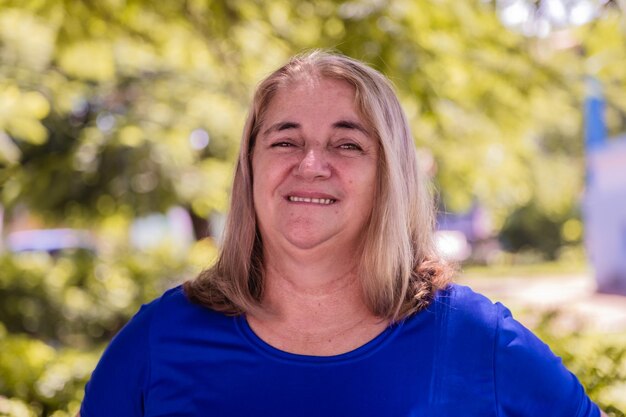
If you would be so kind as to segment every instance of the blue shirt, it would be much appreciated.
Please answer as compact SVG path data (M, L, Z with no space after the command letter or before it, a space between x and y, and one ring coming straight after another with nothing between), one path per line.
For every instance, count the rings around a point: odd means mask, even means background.
M162 297L144 306L110 343L87 385L81 411L81 417L168 416L266 416L271 417L344 416L373 417L390 416L537 417L598 417L599 409L588 398L579 382L538 338L511 317L510 311L463 286L453 285L439 293L429 308L389 327L372 341L348 353L327 357L290 354L270 346L253 333L244 316L231 317L188 302L181 287L167 291Z

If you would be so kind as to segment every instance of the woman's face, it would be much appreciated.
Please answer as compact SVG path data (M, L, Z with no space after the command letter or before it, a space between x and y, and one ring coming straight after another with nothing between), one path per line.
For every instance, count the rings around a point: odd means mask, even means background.
M254 204L260 231L265 245L291 246L302 250L320 247L356 251L372 210L376 189L377 163L379 155L378 144L355 106L355 89L345 81L325 78L317 78L296 82L280 89L271 101L255 142L252 158Z

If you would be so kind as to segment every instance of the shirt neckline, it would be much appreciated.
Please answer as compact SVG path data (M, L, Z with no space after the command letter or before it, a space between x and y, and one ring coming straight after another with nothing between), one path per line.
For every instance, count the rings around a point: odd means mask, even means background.
M361 359L375 353L392 339L399 331L404 322L395 323L390 325L374 338L359 347L347 352L341 354L328 356L317 356L291 353L279 349L266 342L257 335L251 328L244 314L234 318L236 326L243 337L253 348L266 356L279 361L285 362L305 364L333 364L349 362Z

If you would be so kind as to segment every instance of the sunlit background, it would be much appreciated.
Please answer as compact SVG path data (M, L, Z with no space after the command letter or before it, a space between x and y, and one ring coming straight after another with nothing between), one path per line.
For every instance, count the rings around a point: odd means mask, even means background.
M549 291L562 306L580 298L619 306L606 314L626 314L626 297L594 298L595 291L626 295L626 8L625 0L365 0L358 1L216 0L157 1L137 0L0 0L0 416L71 416L79 409L83 386L107 342L140 305L195 274L215 259L228 202L231 174L248 103L255 84L293 54L309 48L329 48L368 62L392 79L409 118L423 173L433 179L439 209L437 242L444 256L462 263L462 280L497 296L525 294L537 302ZM578 327L558 311L520 302L519 312L581 378L591 396L613 416L623 416L626 403L626 320L601 330ZM598 303L581 306L586 316L599 311Z

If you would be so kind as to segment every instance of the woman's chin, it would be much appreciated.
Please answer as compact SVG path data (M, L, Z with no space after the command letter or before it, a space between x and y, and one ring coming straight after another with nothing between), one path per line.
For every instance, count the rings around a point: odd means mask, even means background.
M312 250L326 246L324 244L328 242L329 238L324 236L308 234L304 236L300 235L291 236L287 236L287 240L291 246L297 249L304 250Z

